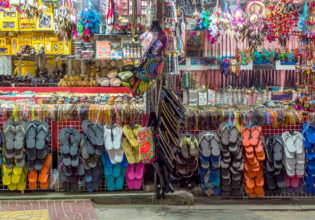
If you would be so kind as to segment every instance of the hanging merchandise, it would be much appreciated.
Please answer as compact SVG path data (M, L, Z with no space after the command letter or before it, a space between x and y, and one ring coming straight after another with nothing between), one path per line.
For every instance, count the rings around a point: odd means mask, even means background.
M221 184L220 178L221 174L220 169L221 159L220 154L221 156L220 141L216 132L209 131L205 131L198 134L199 143L200 149L198 172L200 176L201 184L202 189L204 194L208 196L215 195L220 195L220 182Z
M245 161L244 168L245 166L244 179L244 184L245 192L248 194L249 198L257 198L255 197L261 198L265 196L264 187L264 178L263 163L265 159L264 144L263 142L262 129L260 126L252 126L248 126L242 127L242 143L245 149L245 153L244 157Z
M238 0L237 3L237 7L235 11L233 12L232 21L232 25L233 35L236 40L239 40L240 36L240 34L239 32L244 28L245 18L243 10L240 7L240 0Z
M276 39L278 39L281 46L285 47L288 41L291 34L296 30L297 24L298 15L292 0L282 0L274 6L273 1L270 1L269 5L266 8L266 14L267 32L267 36L266 36L269 41L273 41Z
M210 44L214 44L222 34L222 26L221 24L222 10L218 0L217 1L215 8L214 8L211 16L210 17L210 23L209 27L207 31L207 38Z
M244 41L246 38L249 47L249 51L252 52L263 43L264 39L265 29L265 23L263 18L264 10L265 12L265 7L263 3L257 0L252 0L247 3L245 8L247 16L246 18L245 25L240 31L241 39Z
M101 18L99 14L95 8L94 4L92 0L88 0L86 3L85 7L82 10L80 14L81 19L80 24L81 24L83 28L82 37L85 41L91 41L91 37L96 33L99 31L99 26L101 22Z
M55 17L56 23L56 29L55 33L60 36L63 36L66 40L71 40L73 35L77 33L77 19L73 6L73 0L69 0L65 1L66 0L60 0L60 3L58 12Z
M265 189L266 189L268 193L269 191L273 193L281 193L281 192L285 187L285 171L283 167L283 158L284 150L283 146L284 144L281 136L277 135L269 135L264 137L263 141L265 154L266 154L265 163Z
M109 34L113 29L114 21L114 1L112 0L107 0L106 7L105 22L106 20L106 30Z
M303 137L301 133L293 131L290 131L282 133L282 138L284 142L284 158L283 162L286 173L285 180L285 184L288 192L294 192L298 193L302 191L302 180L304 176L305 162L305 151L303 143Z
M42 0L39 1L35 0L28 0L25 5L24 12L28 19L31 20L38 18L42 18L45 17L45 12L49 11L48 10L48 9L44 4Z

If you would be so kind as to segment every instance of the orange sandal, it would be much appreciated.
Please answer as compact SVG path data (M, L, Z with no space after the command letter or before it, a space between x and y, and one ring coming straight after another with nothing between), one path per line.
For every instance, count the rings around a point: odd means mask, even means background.
M38 175L36 169L31 170L28 174L29 188L31 190L36 190L37 188L37 183Z

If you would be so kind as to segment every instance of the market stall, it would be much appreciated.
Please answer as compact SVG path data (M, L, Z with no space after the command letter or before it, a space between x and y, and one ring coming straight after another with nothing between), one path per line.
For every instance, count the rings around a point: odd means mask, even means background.
M91 191L143 190L154 183L156 198L162 198L179 187L187 190L200 189L204 195L231 198L246 198L311 196L315 194L314 182L315 164L314 146L315 136L314 1L273 0L267 3L259 0L244 1L240 0L230 1L154 0L62 1L18 1L0 0L0 87L1 168L3 173L0 185L0 190Z

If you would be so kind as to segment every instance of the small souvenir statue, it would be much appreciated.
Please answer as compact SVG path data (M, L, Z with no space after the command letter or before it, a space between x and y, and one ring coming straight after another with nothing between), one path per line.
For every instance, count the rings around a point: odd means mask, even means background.
M100 23L101 23L100 16L100 15L95 8L93 3L92 0L88 0L85 7L84 8L81 12L80 14L81 18L81 22L83 29L83 39L87 41L89 41L91 36L98 32Z

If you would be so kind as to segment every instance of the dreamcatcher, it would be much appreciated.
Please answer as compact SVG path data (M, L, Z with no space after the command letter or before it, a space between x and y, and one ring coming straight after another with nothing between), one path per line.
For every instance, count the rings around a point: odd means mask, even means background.
M218 0L216 6L213 11L212 15L210 17L210 23L209 27L207 31L207 37L209 41L210 44L214 44L222 34L222 27L220 19L221 19L222 15L222 10L219 4Z
M39 4L38 5L37 0L30 0L25 3L25 7L24 12L26 16L29 20L32 20L41 17L39 18L45 17L44 11L48 11L48 8L43 4L42 0L41 0Z
M245 9L247 16L245 22L245 27L241 30L240 31L240 35L244 42L245 38L247 38L249 49L252 52L256 50L256 48L263 44L264 38L265 23L262 16L263 15L265 11L265 7L263 3L255 0L256 1L251 1L247 3Z
M241 0L238 0L237 4L237 8L236 9L233 13L232 20L232 25L233 35L237 41L238 39L239 41L240 33L239 33L241 30L242 32L245 27L244 22L245 24L245 19L243 10L239 7L240 1Z
M60 5L58 13L57 13L55 18L56 22L56 34L62 36L64 36L67 40L71 40L74 33L76 34L77 32L77 17L75 16L75 12L73 6L73 0L70 0L65 3L65 1L64 0L60 0Z

